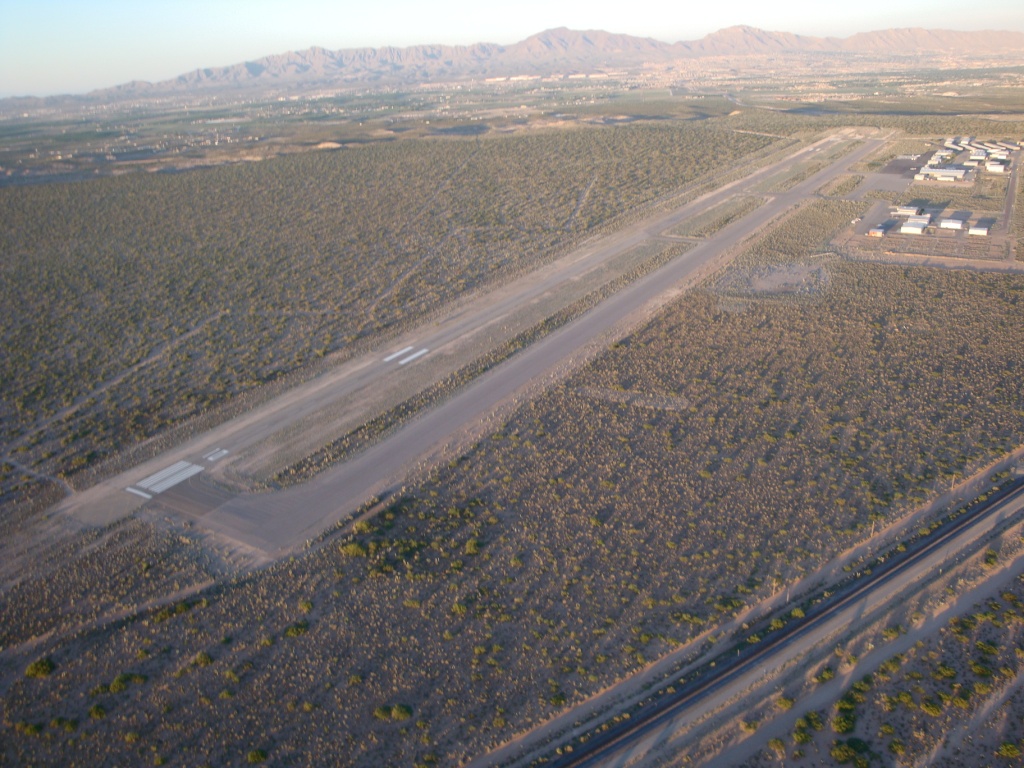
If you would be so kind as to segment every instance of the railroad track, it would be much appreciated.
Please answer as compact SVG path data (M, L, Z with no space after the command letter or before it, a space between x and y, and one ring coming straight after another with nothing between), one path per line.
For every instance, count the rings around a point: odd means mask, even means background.
M705 667L705 672L688 682L673 681L653 695L657 697L638 711L632 712L629 720L622 721L602 731L593 732L584 744L574 744L572 750L543 763L546 768L588 768L599 765L614 755L639 741L712 694L764 662L777 650L813 631L848 606L890 582L1008 505L1024 496L1024 476L997 492L983 502L974 504L956 518L908 546L905 552L889 557L869 573L862 574L810 608L803 619L783 627L745 654L729 658L732 648L714 658L715 668Z

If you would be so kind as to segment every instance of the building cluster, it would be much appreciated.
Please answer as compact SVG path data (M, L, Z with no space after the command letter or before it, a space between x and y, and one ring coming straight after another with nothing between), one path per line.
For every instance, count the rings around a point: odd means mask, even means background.
M921 208L913 206L899 205L890 212L892 216L904 219L899 228L899 234L922 235L933 224L932 217ZM960 231L966 230L969 236L989 236L989 227L977 223L971 224L963 218L939 218L938 229ZM875 237L882 237L887 233L884 226L875 226L868 231L868 236Z
M1009 169L1011 153L1020 150L1021 144L1009 141L982 141L975 138L966 136L947 139L944 143L944 149L935 152L928 162L915 176L915 180L928 180L948 182L964 181L971 169L982 168L991 173L1004 173ZM959 163L952 165L959 156Z

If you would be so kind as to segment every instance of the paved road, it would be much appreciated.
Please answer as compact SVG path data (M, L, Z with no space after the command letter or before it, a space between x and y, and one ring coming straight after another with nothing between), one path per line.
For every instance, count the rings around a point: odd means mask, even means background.
M276 493L236 496L199 517L201 525L268 552L280 552L292 548L349 515L367 499L398 484L419 459L458 439L515 393L553 372L580 350L613 332L625 332L629 316L672 293L677 286L712 264L755 231L882 146L884 140L872 140L786 192L772 197L767 203L653 273L623 289L574 322L557 331L473 382L447 403L427 413L367 451L327 471L306 485ZM423 349L436 350L500 321L519 306L633 248L652 239L696 213L745 190L786 166L827 150L845 137L837 136L823 140L675 211L657 216L581 249L558 268L539 271L501 293L501 301L480 300L444 321L396 342L389 349L363 358L292 391L264 407L217 428L189 444L68 500L62 507L88 521L91 510L123 512L136 508L143 500L123 491L148 473L179 460L198 461L197 455L217 447L237 453L250 445L264 441L343 396L377 386L395 373L400 362ZM404 354L385 360L408 347Z
M1008 183L1008 189L1004 205L1002 227L1000 228L1006 236L1010 236L1012 233L1013 215L1017 191L1018 177L1020 172L1021 158L1024 152L1015 152L1011 154L1010 173L1010 177ZM1014 258L1015 247L1016 243L1011 243L1009 258Z

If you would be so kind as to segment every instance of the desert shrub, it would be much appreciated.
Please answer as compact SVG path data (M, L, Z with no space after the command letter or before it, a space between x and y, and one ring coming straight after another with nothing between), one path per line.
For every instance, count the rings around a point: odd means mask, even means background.
M367 554L367 548L358 542L353 541L345 544L341 545L340 550L342 553L350 557L365 557Z
M998 756L1010 759L1015 759L1021 757L1022 753L1019 747L1015 743L1006 741L1002 743L996 753Z
M787 711L791 709L795 704L795 700L793 699L781 696L776 700L776 706L779 710L783 711Z
M54 662L48 657L44 657L29 664L25 671L25 676L32 678L43 678L48 676L55 670L56 666Z
M19 733L29 736L35 736L41 733L42 729L42 726L36 723L30 723L26 721L20 721L15 724L15 730Z
M856 722L855 717L849 714L841 714L835 716L832 720L832 727L835 732L839 734L846 734L851 732L854 730Z
M857 756L855 750L845 742L835 742L830 750L830 755L838 764L845 764L854 760Z

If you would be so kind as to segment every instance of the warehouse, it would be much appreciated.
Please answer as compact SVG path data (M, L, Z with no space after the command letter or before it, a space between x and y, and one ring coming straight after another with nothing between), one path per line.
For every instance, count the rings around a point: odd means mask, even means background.
M923 209L915 206L901 205L895 208L894 215L899 216L915 216L923 213Z
M951 181L962 181L967 173L967 169L944 166L924 167L919 174L915 174L915 179L922 180Z

